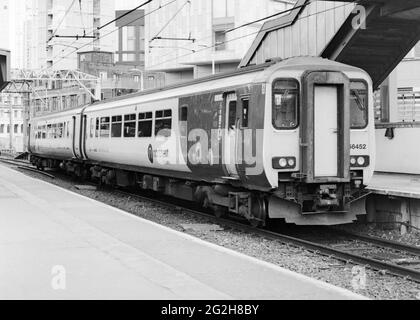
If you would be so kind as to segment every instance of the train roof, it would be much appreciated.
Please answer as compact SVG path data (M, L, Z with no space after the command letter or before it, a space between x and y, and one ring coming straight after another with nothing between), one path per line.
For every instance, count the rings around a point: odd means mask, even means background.
M351 66L319 57L305 56L280 60L278 59L266 62L265 64L256 65L238 69L231 72L217 74L160 88L148 90L96 102L90 105L60 112L62 114L68 112L79 113L84 109L91 111L112 108L116 105L127 104L145 103L156 100L165 99L211 90L216 90L258 81L264 82L271 74L280 69L287 70L320 70L324 69L348 72L357 72L367 74L366 72L356 67ZM39 117L45 118L56 115L56 113Z
M98 101L92 104L93 105L110 103L116 101L128 99L147 95L168 90L190 86L197 84L233 77L241 75L262 72L268 76L271 73L279 69L286 68L301 70L313 70L322 67L339 71L357 71L366 73L362 69L334 61L319 57L309 56L303 56L299 57L295 57L284 59L274 59L262 64L249 66L232 71L204 77L170 85L159 88L146 90L109 99L102 101Z

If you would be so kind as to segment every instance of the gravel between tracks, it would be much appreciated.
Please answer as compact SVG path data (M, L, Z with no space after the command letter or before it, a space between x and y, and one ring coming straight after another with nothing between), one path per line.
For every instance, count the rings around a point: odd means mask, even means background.
M221 231L185 231L181 224L214 223L208 219L188 213L174 211L162 206L146 201L140 201L129 196L123 196L109 190L91 191L87 190L79 191L74 186L81 183L59 174L54 180L36 173L28 172L10 166L27 175L40 179L131 213L135 215L158 223L182 232L186 232L199 238L268 262L322 281L344 288L373 299L403 299L420 300L420 284L384 273L366 269L366 288L357 288L352 285L354 264L347 264L338 260L292 246L282 244L276 241L264 239L260 236L229 229ZM418 240L418 233L413 238ZM419 242L411 242L415 244Z

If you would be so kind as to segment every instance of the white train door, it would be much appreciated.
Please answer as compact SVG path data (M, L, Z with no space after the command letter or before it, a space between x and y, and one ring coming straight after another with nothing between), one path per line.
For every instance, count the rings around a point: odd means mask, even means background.
M314 100L314 177L338 177L338 87L333 85L315 85Z
M237 128L238 123L237 118L237 97L235 93L231 93L226 96L226 114L225 131L223 153L223 157L224 165L226 169L229 176L232 177L237 178L238 176L236 165L237 161L236 157L237 145L237 136L239 128Z
M73 115L72 124L72 137L73 153L75 158L80 159L82 158L81 150L80 146L81 128L81 117L79 113L78 115L74 116Z

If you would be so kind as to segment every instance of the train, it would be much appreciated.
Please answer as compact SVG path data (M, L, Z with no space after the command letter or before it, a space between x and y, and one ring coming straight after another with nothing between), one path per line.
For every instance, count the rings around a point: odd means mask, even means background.
M34 117L29 124L29 150L31 163L39 168L59 168L79 178L92 180L102 185L138 188L197 203L213 211L216 216L234 215L245 219L255 227L266 225L270 221L279 220L298 225L335 225L353 223L359 214L365 214L364 201L368 193L366 187L373 175L375 160L375 136L372 81L366 72L358 68L321 58L308 56L268 61L264 64L245 67L228 73L218 74L160 88L94 102L85 106Z

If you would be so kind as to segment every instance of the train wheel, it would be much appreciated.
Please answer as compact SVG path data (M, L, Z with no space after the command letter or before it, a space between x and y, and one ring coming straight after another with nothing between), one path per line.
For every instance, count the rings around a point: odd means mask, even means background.
M265 199L262 197L256 197L252 199L252 208L251 212L252 216L248 218L248 220L251 226L255 228L262 227L260 226L265 226L265 222L267 214L267 208Z
M260 228L258 227L262 226L262 222L258 220L254 219L253 220L249 220L250 225L254 228Z
M214 205L213 208L214 214L217 218L221 218L225 217L225 216L227 212L226 208L222 206L218 205Z

